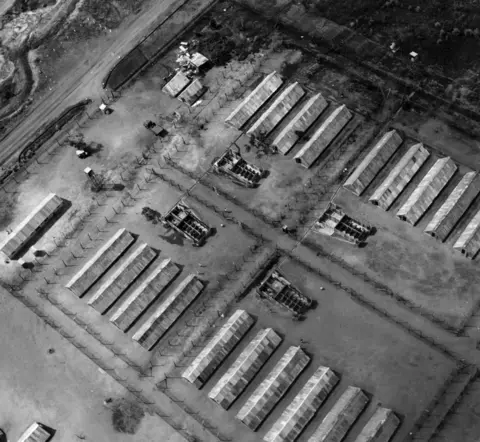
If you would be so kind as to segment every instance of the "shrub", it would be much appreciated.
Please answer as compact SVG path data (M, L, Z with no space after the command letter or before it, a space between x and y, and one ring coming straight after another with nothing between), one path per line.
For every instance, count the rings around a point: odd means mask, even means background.
M136 402L125 401L115 405L113 410L112 421L114 429L119 432L129 434L134 434L136 433L145 414L144 410Z

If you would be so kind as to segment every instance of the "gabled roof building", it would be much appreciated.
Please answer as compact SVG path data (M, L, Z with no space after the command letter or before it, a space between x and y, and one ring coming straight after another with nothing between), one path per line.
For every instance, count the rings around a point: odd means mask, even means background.
M266 378L251 395L237 414L236 417L253 431L257 429L290 387L310 361L310 357L304 353L300 347L291 346L287 351Z
M406 187L428 158L430 154L428 150L424 148L423 144L417 143L418 144L412 145L390 172L388 175L375 191L369 199L372 204L379 206L384 210L388 210L400 194Z
M395 129L384 134L365 157L346 181L344 187L359 196L360 196L380 171L387 163L402 143L402 139Z
M457 170L457 166L448 156L437 160L407 200L397 212L396 216L400 219L414 225L418 222L453 176Z
M218 331L197 356L182 374L182 377L199 388L205 384L219 366L235 347L243 338L250 328L254 323L254 319L244 310L237 310Z

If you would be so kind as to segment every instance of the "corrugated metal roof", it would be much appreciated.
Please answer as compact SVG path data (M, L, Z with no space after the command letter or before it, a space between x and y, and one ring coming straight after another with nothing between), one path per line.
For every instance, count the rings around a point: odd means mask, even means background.
M311 167L321 154L331 143L346 125L352 117L352 115L346 106L342 105L335 109L314 133L309 140L294 157L295 161L307 168Z
M310 127L329 105L322 95L319 93L310 98L302 107L297 114L281 132L277 136L272 143L272 145L276 146L280 152L286 155L299 139L297 132L306 132Z
M480 249L480 210L476 214L468 224L454 245L453 248L459 251L466 256L473 259Z
M428 172L404 204L398 211L396 216L414 226L427 210L456 172L457 168L456 164L448 157L437 160L436 162Z
M258 119L246 133L250 135L254 134L257 135L263 134L265 136L269 134L280 122L284 118L300 99L304 96L305 92L299 84L296 82L286 87L279 95L262 115Z
M249 384L282 341L282 339L272 328L267 328L259 331L255 337L242 352L226 372L212 389L208 396L224 408L228 409L231 405Z
M180 93L178 97L180 100L191 106L204 94L206 89L199 79L196 79L186 87L184 91Z
M330 411L325 417L309 440L309 442L340 442L346 435L354 423L365 408L369 401L368 397L365 395L361 389L357 387L349 386L346 390L333 406Z
M204 284L193 274L186 277L179 285L156 309L144 322L131 338L148 350L152 349L164 334L194 300L199 294L203 288Z
M82 296L119 258L135 240L131 233L124 229L119 229L94 255L74 276L65 286L78 296Z
M239 130L259 109L280 87L282 85L283 81L277 72L274 71L267 76L240 104L227 118L225 121Z
M370 202L382 208L387 211L393 203L415 175L428 158L430 154L428 150L424 148L423 144L419 143L410 147L406 153L399 161L369 199Z
M20 250L34 235L60 209L64 201L54 193L51 193L41 201L41 202L8 236L0 245L0 249L4 254L10 258L13 258Z
M189 85L191 81L181 70L161 89L165 92L173 97L175 97L185 88Z
M87 303L101 313L104 313L121 295L125 291L156 256L157 252L152 249L145 243L141 243L113 273L103 283L96 291Z
M390 408L378 407L373 415L366 424L359 435L355 440L355 442L388 442L396 431L400 425L400 420Z
M370 151L346 181L344 187L359 196L361 195L366 188L385 165L396 151L403 141L399 134L394 129L384 134L381 138Z
M447 199L435 214L430 222L425 229L424 232L443 241L447 238L448 235L469 207L480 191L480 176L475 172L470 172L465 174Z
M183 373L182 377L200 388L205 384L217 368L234 348L243 338L255 321L245 310L237 310L217 332Z
M240 420L251 429L255 431L261 424L266 417L279 401L310 361L310 357L304 353L300 347L291 346L266 378L257 388L248 399L236 416Z
M125 298L114 311L109 320L123 331L127 332L137 319L142 315L152 302L158 298L169 284L173 281L180 272L180 268L169 258L161 261L135 289L130 293Z
M310 378L305 385L268 432L263 439L268 442L294 442L303 430L309 423L323 403L339 381L339 379L330 368L320 366Z

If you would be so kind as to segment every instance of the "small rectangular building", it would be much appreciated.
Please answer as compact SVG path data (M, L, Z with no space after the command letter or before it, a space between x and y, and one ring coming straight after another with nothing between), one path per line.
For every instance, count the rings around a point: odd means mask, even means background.
M350 120L352 115L346 106L342 105L335 109L321 125L312 135L309 140L302 147L294 157L295 161L306 168L310 168L315 162L326 148L331 144Z
M235 152L231 149L228 149L219 159L214 162L213 166L215 171L229 176L233 181L243 186L251 188L257 186L264 175L265 171L262 169L244 160L239 153Z
M263 438L267 442L294 442L309 423L328 396L338 383L339 379L330 368L320 366L298 394Z
M479 210L465 228L455 243L453 247L456 250L460 251L464 255L469 258L473 259L477 254L480 249L480 212Z
M122 331L127 332L139 318L175 278L179 274L180 268L169 258L163 260L157 265L153 269L148 275L116 308L110 318L110 321Z
M323 112L328 107L328 103L320 93L319 93L308 99L296 115L277 136L272 143L283 155L286 155L300 138L299 134L303 134L307 131Z
M387 211L393 203L426 161L430 155L429 151L420 143L411 146L372 195L368 200L373 204L378 206Z
M190 106L196 103L205 92L206 88L201 82L198 78L194 80L183 90L178 97L178 99Z
M165 225L170 227L177 231L191 241L195 246L199 246L203 245L206 239L211 232L211 228L201 220L199 216L186 204L182 202L178 202L162 219L162 221Z
M404 204L397 212L396 216L400 219L414 225L418 222L453 176L457 170L457 166L448 156L437 160Z
M252 430L256 431L266 417L272 410L308 364L311 358L299 347L291 346L287 351L266 378L257 388L252 394L237 414L236 417Z
M238 129L244 126L247 122L260 108L281 86L283 81L279 74L274 71L267 76L242 102L227 118L225 122Z
M395 130L391 130L383 135L357 167L344 184L344 188L348 189L358 196L360 196L380 171L387 163L396 151L403 141L399 134Z
M248 135L263 136L267 136L282 120L299 101L304 96L305 92L299 84L296 82L285 88L267 109L263 113L251 127L247 132Z
M182 71L178 71L174 77L162 88L162 91L168 94L172 97L176 97L189 85L191 81Z
M47 442L52 438L52 434L40 423L34 422L20 437L17 442Z
M228 409L232 404L241 394L257 374L282 341L282 339L272 328L268 328L259 331L255 337L242 352L208 394L209 398L216 402L225 409Z
M17 255L35 235L39 233L54 216L58 214L64 203L63 199L53 193L51 193L41 201L38 205L7 237L0 245L0 249L9 259L14 259Z
M346 390L333 406L330 411L325 417L307 442L339 442L343 440L354 423L368 404L369 399L360 388L349 386Z
M110 268L131 245L135 240L131 233L124 229L119 229L94 255L74 276L65 286L75 294L80 297L84 295L89 288Z
M204 385L224 360L242 339L254 323L254 319L244 310L237 310L207 344L190 365L183 373L182 377L199 388Z
M262 297L270 299L293 312L295 314L305 314L313 305L313 300L305 295L292 284L277 270L272 270L262 282L257 289L258 294Z
M345 213L340 207L333 203L330 203L326 210L314 225L313 227L313 231L329 236L337 238L356 245L363 243L372 232L372 227L361 223L347 215Z
M132 338L149 351L152 349L166 332L196 298L202 290L205 285L194 275L189 275L178 286L160 305L147 319L136 332Z
M400 425L400 420L390 408L378 407L373 415L366 424L359 435L355 440L355 442L389 442Z
M463 176L461 180L443 204L435 214L425 229L424 232L443 242L480 192L480 175L476 172L468 172Z
M156 257L157 253L145 243L141 243L113 273L95 292L87 303L102 314L107 311L110 307L135 280L152 261Z

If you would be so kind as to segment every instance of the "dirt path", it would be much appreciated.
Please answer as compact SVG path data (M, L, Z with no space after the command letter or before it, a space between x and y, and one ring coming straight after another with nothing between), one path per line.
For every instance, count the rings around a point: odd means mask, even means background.
M296 258L332 279L357 292L362 300L381 314L386 312L390 320L394 320L398 325L407 329L421 332L419 338L427 337L427 341L432 340L439 350L446 349L457 359L465 360L465 362L477 365L480 369L480 352L475 350L476 341L470 337L458 337L435 325L421 316L402 306L386 295L381 294L368 283L353 275L347 270L325 258L317 255L313 250L282 233L280 229L275 229L233 203L227 201L202 185L197 184L189 195L197 195L218 207L225 207L231 216L252 228L280 249L289 252ZM191 187L194 183L192 179L175 170L169 168L161 171L186 188Z
M103 47L99 48L98 55L91 59L87 59L84 63L79 65L76 75L67 76L48 94L46 98L30 109L23 121L0 143L0 164L5 164L20 150L24 147L26 142L30 140L41 126L50 121L61 113L63 109L86 97L97 99L101 97L102 93L101 82L104 76L117 62L123 56L135 46L141 39L145 35L161 23L173 12L184 4L188 4L189 0L163 0L154 2L142 11L134 18L126 22L115 32L106 37ZM196 11L191 11L191 17L195 16ZM205 0L205 3L209 3L213 0Z

